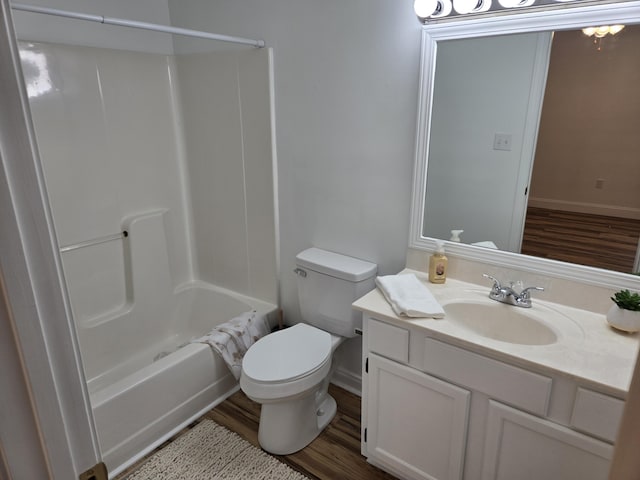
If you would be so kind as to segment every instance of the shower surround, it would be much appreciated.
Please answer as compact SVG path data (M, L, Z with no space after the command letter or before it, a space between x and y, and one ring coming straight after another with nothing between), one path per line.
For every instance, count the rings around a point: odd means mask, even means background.
M53 217L103 457L113 475L238 387L223 365L203 344L178 347L245 310L256 309L274 317L277 303L276 232L271 57L269 49L248 49L192 54L168 55L21 41L21 59Z

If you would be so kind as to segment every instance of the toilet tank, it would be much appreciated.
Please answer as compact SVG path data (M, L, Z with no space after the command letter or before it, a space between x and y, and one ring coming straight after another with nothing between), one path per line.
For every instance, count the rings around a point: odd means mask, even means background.
M374 288L374 279L377 269L377 265L366 261L316 248L310 248L296 255L297 290L303 321L325 331L344 337L352 337L356 335L355 328L360 329L362 324L361 313L354 311L351 306L354 301Z

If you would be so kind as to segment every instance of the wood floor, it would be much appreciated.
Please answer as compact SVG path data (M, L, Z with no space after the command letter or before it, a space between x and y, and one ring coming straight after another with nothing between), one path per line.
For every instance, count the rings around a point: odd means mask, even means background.
M312 479L325 480L390 480L394 477L368 464L360 452L360 398L334 385L330 385L330 394L337 400L338 412L328 427L305 449L287 456L277 456L280 460ZM242 392L238 392L204 416L236 432L252 444L259 446L257 440L260 406L246 397Z
M602 268L628 273L632 273L640 232L640 220L578 213L530 207L527 211L521 253L529 255Z
M330 384L330 393L337 401L338 411L329 426L305 449L290 455L275 457L313 480L395 480L397 478L370 465L360 453L360 397ZM260 405L250 400L240 391L207 413L201 418L209 418L235 432L249 442L258 447L258 428L260 412ZM116 480L124 479L143 464L150 455L116 477ZM163 448L189 429L186 429L158 448ZM201 419L192 425L196 425Z

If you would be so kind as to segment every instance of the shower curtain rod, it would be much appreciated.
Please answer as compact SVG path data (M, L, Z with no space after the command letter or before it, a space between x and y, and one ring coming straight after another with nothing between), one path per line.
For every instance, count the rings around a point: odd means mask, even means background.
M265 46L265 41L216 34L207 32L150 23L83 13L38 6L19 3L11 3L11 9L16 10L50 15L95 22L105 24L136 28L185 36L201 38L233 43L248 45L260 48Z

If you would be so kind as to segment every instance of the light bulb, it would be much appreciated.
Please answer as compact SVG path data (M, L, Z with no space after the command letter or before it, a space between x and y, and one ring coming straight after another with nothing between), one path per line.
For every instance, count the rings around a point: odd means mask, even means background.
M487 11L491 8L492 0L480 0L478 8L475 9L474 12L483 12Z
M432 14L432 18L436 18L445 17L449 15L452 11L452 1L450 0L439 0L438 4L438 9L436 13Z
M453 7L457 13L462 14L481 12L487 11L491 5L491 0L453 0Z
M535 1L536 0L498 0L500 5L504 8L510 8L523 7L532 5Z
M623 25L614 25L609 28L609 33L613 35L617 34L618 33L623 29L626 27Z
M427 18L433 15L437 11L438 5L438 0L415 0L414 5L414 10L416 14L420 18Z
M608 32L609 34L609 27L607 26L600 26L595 29L595 35L597 38L601 38L607 35Z
M594 27L585 27L587 28L583 28L582 31L585 35L590 36L594 35L596 32L596 28Z
M469 13L474 9L477 4L477 0L453 0L453 7L457 13L461 14L465 14Z

